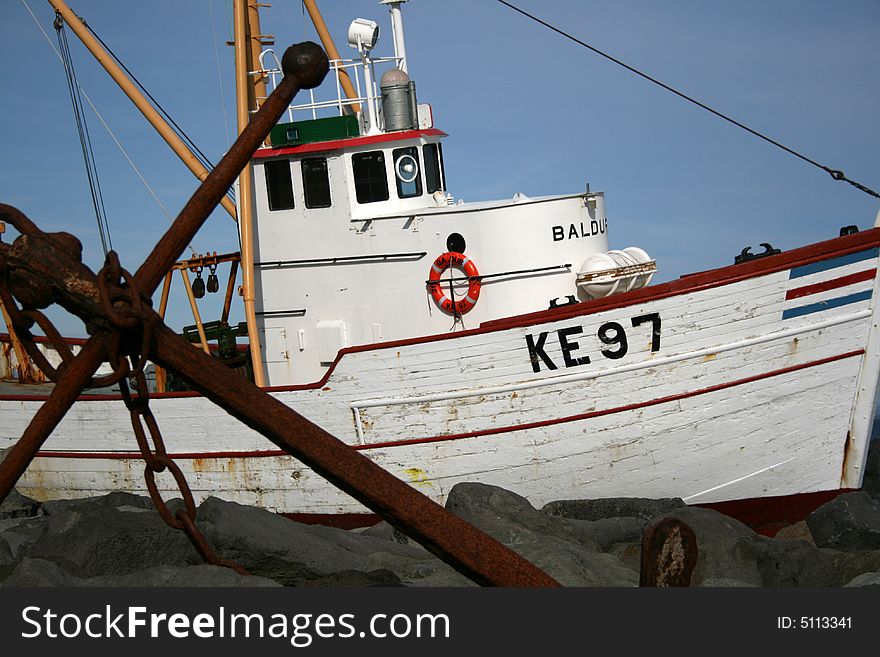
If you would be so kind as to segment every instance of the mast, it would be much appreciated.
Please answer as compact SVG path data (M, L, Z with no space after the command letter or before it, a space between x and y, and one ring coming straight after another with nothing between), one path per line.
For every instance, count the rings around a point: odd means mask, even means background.
M340 60L342 59L329 32L321 14L316 4L315 0L303 0L303 3L307 10L324 48L330 60ZM359 97L347 72L341 68L337 68L337 76L345 94L349 100L355 100ZM360 111L359 103L351 106L352 111L356 113Z
M262 387L266 384L262 363L260 344L256 321L254 289L253 218L253 180L251 164L249 163L241 172L239 179L238 201L239 205L239 227L241 242L242 285L244 306L255 385ZM239 134L248 126L250 114L249 98L257 99L250 73L258 68L252 60L252 39L254 34L259 35L259 28L249 24L248 18L249 0L234 0L234 47L236 82L237 121Z
M401 9L400 7L402 3L409 0L380 0L380 4L388 4L391 17L393 42L394 45L395 57L399 58L398 68L408 74Z
M93 36L80 18L65 4L64 0L47 0L50 4L117 84L186 166L200 181L204 181L209 172L149 102L132 83L121 69ZM223 197L221 204L234 220L237 218L235 205L229 198Z

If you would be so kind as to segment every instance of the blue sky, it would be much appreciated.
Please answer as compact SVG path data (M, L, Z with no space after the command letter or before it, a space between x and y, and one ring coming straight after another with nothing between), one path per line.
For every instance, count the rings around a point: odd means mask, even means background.
M640 245L659 261L656 282L731 263L743 247L768 242L783 250L836 236L841 225L872 226L880 202L662 90L512 12L494 0L414 0L403 6L410 70L420 101L432 104L436 125L450 135L444 146L450 193L469 201L581 191L588 180L593 190L605 190L612 248ZM516 4L705 103L872 188L880 190L880 4L874 0L742 0L722 3L693 0L540 1L517 0ZM17 206L47 230L69 230L85 242L85 261L97 270L102 259L62 67L20 0L0 3L0 145L0 201ZM216 0L113 2L106 0L70 0L71 7L88 21L215 163L228 146L225 120L234 125L232 51L223 43L231 37L230 2ZM81 83L173 217L198 184L70 33L76 68ZM89 109L88 113L114 244L125 266L134 271L169 223ZM352 55L344 40L348 24L357 16L376 20L383 28L377 54L393 54L386 8L371 0L325 0L320 6L344 56ZM278 0L262 13L264 32L275 35L280 52L287 43L316 38L299 2ZM237 250L232 220L218 211L194 242L197 251ZM54 42L53 11L44 0L26 0ZM191 321L178 284L169 321L175 328ZM68 334L83 335L77 321L57 316L58 326ZM220 312L208 305L205 320Z

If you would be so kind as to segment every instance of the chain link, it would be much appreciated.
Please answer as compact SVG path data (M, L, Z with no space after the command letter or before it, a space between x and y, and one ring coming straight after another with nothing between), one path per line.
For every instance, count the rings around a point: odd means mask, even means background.
M169 456L156 419L149 406L150 394L145 372L153 334L153 315L144 308L150 302L142 296L131 274L121 267L115 252L110 252L98 277L101 302L106 317L115 329L108 355L115 372L103 379L118 383L123 400L128 410L137 445L145 462L144 477L150 496L158 512L166 524L185 533L203 558L209 563L230 568L241 574L249 574L243 567L229 560L219 558L195 524L197 510L192 492L182 470ZM166 471L172 474L185 506L174 513L170 510L159 490L155 475ZM136 354L124 352L122 333L131 334L140 327L140 347ZM133 349L129 343L128 352Z

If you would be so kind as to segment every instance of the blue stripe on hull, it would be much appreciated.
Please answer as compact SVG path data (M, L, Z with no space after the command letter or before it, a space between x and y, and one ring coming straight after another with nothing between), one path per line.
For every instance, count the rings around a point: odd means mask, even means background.
M783 311L782 320L806 315L822 311L871 299L872 295L872 291L868 290L862 292L856 293L841 297L794 308Z
M799 267L793 268L790 272L790 279L797 278L847 265L866 260L877 258L880 252L880 248L876 248L854 253L823 261L813 263Z

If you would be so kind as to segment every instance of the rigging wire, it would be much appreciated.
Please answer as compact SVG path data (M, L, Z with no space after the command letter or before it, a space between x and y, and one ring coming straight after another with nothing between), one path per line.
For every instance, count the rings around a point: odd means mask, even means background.
M496 0L501 4L560 35L586 48L637 75L728 122L812 165L830 174L835 180L844 181L856 188L876 198L880 198L880 194L873 190L847 177L843 171L833 169L818 162L749 127L670 86L558 28L536 16L504 0Z
M67 83L80 142L88 182L96 217L103 252L106 258L109 251L113 249L108 221L99 179L96 162L81 98L78 92L78 84L70 52L63 21L60 15L56 15L54 26L56 30L61 55L65 70Z
M105 119L81 85L77 82L78 91L88 104L104 128L151 196L165 215L169 222L173 222L173 218L158 196L125 149ZM21 0L32 19L54 53L63 64L63 58L36 17L26 0ZM196 252L191 243L188 247L195 257Z
M91 27L86 21L81 19L83 24L101 45L123 70L141 91L153 104L157 110L173 128L178 136L187 144L195 156L206 169L212 170L215 166L182 128L128 68L125 64ZM230 200L235 201L233 192L230 188L226 193Z
M223 115L227 145L227 149L231 145L231 141L229 123L227 110L225 102L225 93L223 83L220 61L219 51L217 45L217 37L216 24L213 8L214 0L208 0L208 5L209 9L212 34L212 39L216 64L220 98L220 104Z

